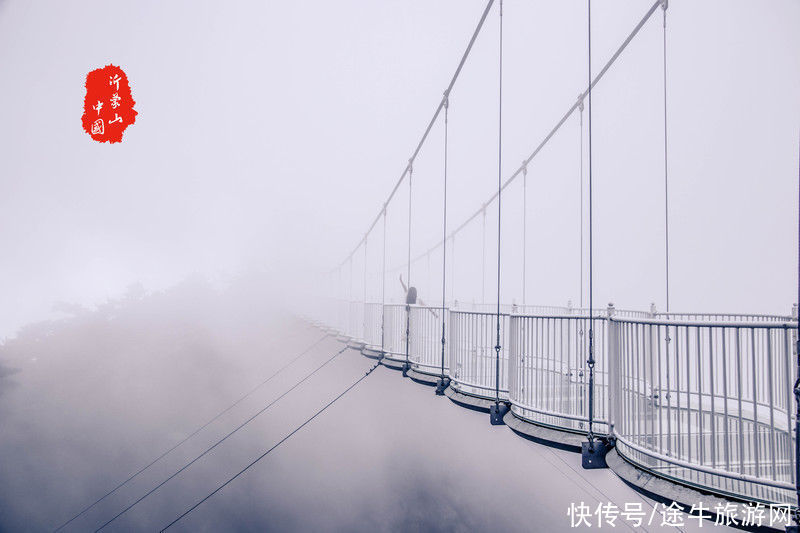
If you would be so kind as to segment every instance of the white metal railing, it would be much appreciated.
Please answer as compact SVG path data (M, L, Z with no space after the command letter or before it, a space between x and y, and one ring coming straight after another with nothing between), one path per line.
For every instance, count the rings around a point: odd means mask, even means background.
M353 340L363 342L364 340L364 302L348 301L347 332L347 336Z
M406 353L406 308L405 304L386 304L383 309L384 319L383 343L384 355L387 359L398 361L405 361Z
M363 313L364 319L364 326L363 324L365 348L376 352L381 350L381 327L382 307L381 303L373 303L369 302L364 304L364 309Z
M349 302L340 298L335 304L335 311L334 322L336 331L341 335L346 335L348 327L349 306Z
M735 322L788 322L794 319L790 316L775 315L763 314L746 314L724 313L696 313L692 312L670 313L659 312L654 314L654 318L666 320L687 321Z
M438 376L442 374L442 318L448 313L448 309L412 305L410 309L410 333L409 358L413 370L426 374ZM449 368L449 361L445 356L445 376Z
M511 315L510 320L509 375L509 398L512 412L520 418L540 424L572 431L585 432L588 427L588 368L587 363L589 326L592 321L595 341L595 386L594 431L598 433L608 433L607 415L608 409L608 380L606 346L606 319L596 315L592 318L585 314L581 316L568 315L556 316L533 316Z
M795 364L793 350L797 324L768 320L762 322L649 320L612 318L609 323L609 342L611 358L611 418L619 452L631 462L662 476L721 493L765 502L794 503L794 447L793 422L795 414L793 387Z
M500 314L501 337L499 361L495 350L497 331L497 314L484 312L458 311L451 309L448 319L449 323L448 329L449 375L452 387L459 392L483 398L495 399L498 382L498 374L497 369L499 365L499 399L508 399L508 362L509 314Z
M497 321L496 306L455 304L456 308L445 309L412 305L407 313L405 304L360 303L331 298L322 304L321 316L333 329L378 351L382 342L387 359L406 361L406 319L409 326L409 360L414 370L431 375L441 374L441 321L446 318L445 370L455 391L494 400L498 384L500 399L510 401L512 413L523 420L561 430L582 433L588 429L588 327L591 320L595 337L595 433L615 436L618 452L632 463L668 479L734 497L780 504L794 504L794 383L797 322L781 315L701 313L668 313L594 309L590 316L588 308L501 305L501 347L499 366L495 350Z

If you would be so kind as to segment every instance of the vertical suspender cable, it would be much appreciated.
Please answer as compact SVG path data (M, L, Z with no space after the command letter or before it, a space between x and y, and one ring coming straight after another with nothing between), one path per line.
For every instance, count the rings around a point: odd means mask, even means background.
M414 160L421 150L439 116L444 108L446 98L451 92L456 83L482 28L486 18L495 0L488 0L477 25L460 60L456 69L444 93L445 97L440 102L429 122L421 138L417 144L410 159ZM407 173L408 167L406 167L384 203L387 207L405 178ZM368 230L370 230L376 226L382 213L380 211L373 220ZM356 246L351 254L357 250L358 246ZM347 260L343 260L342 264Z
M485 296L485 280L486 258L486 211L484 207L482 214L482 282L481 303L484 304L486 303Z
M412 189L413 167L413 161L409 161L409 181L408 179L409 187L408 218L408 235L407 239L408 243L407 252L407 277L408 289L411 289L411 280L410 276L411 266L411 242L412 208Z
M426 257L427 267L426 291L433 293L431 281L430 259L430 252L428 252Z
M668 186L667 115L667 54L666 27L666 15L668 0L661 0L661 5L663 17L662 31L663 89L663 123L664 129L663 133L664 179L664 204L665 208L664 231L665 261L665 310L668 314L670 310L669 267L669 193ZM665 347L668 360L670 356L670 347L671 339L669 333L669 327L665 327Z
M593 427L594 405L594 368L595 364L593 338L593 217L592 162L592 89L591 84L592 76L591 53L591 0L588 0L588 76L590 85L588 91L588 198L589 208L588 215L589 219L588 258L589 276L588 280L589 312L589 322L588 357L587 364L589 369L588 398L588 438L590 450L593 450L594 440Z
M583 98L583 94L579 98L579 117L580 139L580 189L580 254L580 286L579 290L580 294L580 308L582 309L584 305L584 215L584 188L583 184L584 174L583 134L584 125L583 120L583 113L584 109Z
M666 312L670 312L669 268L669 206L668 183L668 153L667 149L668 145L667 134L667 57L666 28L666 13L668 0L663 0L662 6L663 16L663 81L664 133L664 174L665 196L665 282L666 304Z
M526 303L526 277L527 269L526 265L527 233L527 166L523 166L523 243L522 250L523 248L522 273L522 299L523 313Z
M381 351L380 356L381 360L384 356L385 342L385 308L386 304L385 299L385 286L386 264L386 224L387 204L384 204L383 213L383 240L382 263L382 278L381 301Z
M495 371L496 393L495 404L499 404L500 357L501 343L500 317L501 261L501 217L502 213L501 204L502 178L502 84L503 78L502 74L503 60L503 0L500 0L499 7L499 84L498 107L499 111L498 128L498 233L497 256L497 299L496 344L495 348L496 354L496 366Z
M664 147L663 151L664 159L664 180L665 202L665 284L666 306L666 312L669 313L670 309L669 268L669 206L668 183L668 149L667 130L667 51L666 28L666 13L668 5L668 0L662 0L663 22L663 105Z
M447 223L447 176L448 154L448 124L449 102L449 94L445 92L444 109L444 170L443 181L444 185L443 198L443 242L442 251L443 255L442 266L442 325L441 348L441 382L443 385L445 378L445 347L446 339L445 335L446 327L446 249Z
M352 320L353 320L352 313L353 285L353 260L352 255L348 261L349 269L349 282L347 290L347 296L345 312L346 321L345 324L345 334L348 338L352 338L353 327Z
M456 261L455 246L455 232L451 236L451 260L450 264L451 268L450 301L452 306L457 307L457 302L455 298L455 265Z
M411 228L412 206L412 189L413 167L413 160L409 160L409 167L408 179L409 189L408 218L408 236L407 259L407 283L406 306L406 319L405 354L406 358L405 367L407 371L409 364L409 350L410 328L410 302L409 298L411 289L411 280L410 276L411 266Z
M344 301L344 286L342 276L342 265L340 265L337 270L338 270L338 288L337 292L339 296L336 303L337 311L336 322L337 326L341 325L341 318L342 314L341 309L342 302ZM344 333L343 331L338 331L340 335ZM339 328L337 327L337 331Z
M795 514L795 523L800 526L800 327L796 334L796 351L795 355L797 359L797 376L794 385L795 406L796 410L795 431L795 483L798 503ZM798 147L798 248L798 281L797 290L798 304L800 304L800 141Z

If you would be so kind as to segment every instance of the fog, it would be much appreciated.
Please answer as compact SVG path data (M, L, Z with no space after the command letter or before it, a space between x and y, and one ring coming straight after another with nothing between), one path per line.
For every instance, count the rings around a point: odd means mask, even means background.
M408 162L486 4L480 1L198 2L0 0L0 339L0 530L51 530L175 443L322 336L296 317L312 312L320 295L381 301L385 247L387 301L402 299L408 249L408 183L404 181L387 210L385 242L382 220L347 262ZM670 301L672 310L788 313L796 300L800 57L800 5L792 1L671 1L667 15L670 256ZM391 373L381 367L322 417L180 524L187 530L406 530L561 529L570 501L640 498L609 472L577 472L575 456L531 444ZM619 308L665 308L662 27L660 10L654 15L593 92L594 298L599 307L613 301ZM529 166L527 186L527 291L522 295L522 178L503 193L500 300L548 305L588 302L588 243L580 241L581 219L581 132L577 115L571 117ZM503 180L512 174L587 86L586 2L504 0ZM451 230L476 211L497 188L498 16L494 6L449 100L447 229ZM245 432L113 524L118 530L159 528L275 442L368 369L372 362L348 350ZM442 237L444 130L439 119L413 165L410 281L431 304L441 299L442 248L425 255ZM341 348L327 338L278 378L161 463L71 525L78 531L97 526ZM448 247L448 301L495 301L498 204L487 206L485 236L480 215ZM80 128L86 74L110 63L125 69L139 115L119 144L96 143ZM652 3L640 0L608 0L592 9L593 71L600 69ZM586 120L584 113L584 169L588 169ZM588 203L583 204L584 236L588 235ZM560 479L553 488L530 479Z
M65 531L93 531L331 358L329 363L276 404L114 522L106 531L152 531L163 527L274 444L358 378L375 363L304 323L273 311L257 277L234 280L227 289L216 289L196 279L160 293L129 295L103 310L27 330L2 348L2 359L22 371L0 378L1 451L0 522L7 531L51 531L184 438L293 359L285 370L178 448L68 525ZM609 470L581 471L576 454L543 446L517 437L507 428L489 426L487 415L467 410L433 394L433 389L401 379L399 372L381 367L296 435L176 525L178 531L489 531L568 530L566 510L571 503L640 502L649 513L653 504L627 487ZM659 518L649 530L660 529Z

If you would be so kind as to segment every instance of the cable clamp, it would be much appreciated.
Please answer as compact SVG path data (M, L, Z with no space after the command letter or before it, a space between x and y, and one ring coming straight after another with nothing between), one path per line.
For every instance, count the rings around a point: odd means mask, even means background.
M661 0L661 2L660 2L662 10L666 11L668 7L668 0Z
M528 172L527 165L527 161L523 161L522 168L522 172L524 177L526 177Z
M584 101L585 95L586 94L582 93L578 96L577 104L578 102L578 108L581 113L584 111Z

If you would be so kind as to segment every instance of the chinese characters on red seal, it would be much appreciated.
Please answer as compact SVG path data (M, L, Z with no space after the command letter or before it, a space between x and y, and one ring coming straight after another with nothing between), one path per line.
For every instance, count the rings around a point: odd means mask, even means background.
M134 109L135 102L132 97L130 86L126 75L120 67L112 65L108 65L102 68L91 71L86 78L86 93L82 118L83 129L96 141L114 143L122 141L123 133L127 127L135 122L137 113Z

